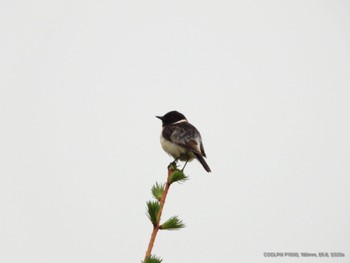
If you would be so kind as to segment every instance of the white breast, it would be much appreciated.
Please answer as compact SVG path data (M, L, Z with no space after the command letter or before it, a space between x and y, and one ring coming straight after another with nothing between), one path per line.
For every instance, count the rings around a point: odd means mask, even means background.
M180 155L185 153L186 152L185 148L184 148L173 143L167 140L161 135L160 138L160 142L163 149L163 150L169 154L175 159L179 157L180 157Z

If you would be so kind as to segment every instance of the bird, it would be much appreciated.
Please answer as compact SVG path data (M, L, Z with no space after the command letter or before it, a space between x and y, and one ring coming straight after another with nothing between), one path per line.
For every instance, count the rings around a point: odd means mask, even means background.
M212 171L211 170L205 160L206 154L203 145L201 136L199 132L196 127L189 123L185 116L181 113L177 111L171 111L162 116L155 116L162 121L162 129L160 138L160 142L163 150L174 158L174 163L178 160L184 161L186 162L182 170L186 167L187 162L197 159L208 173Z

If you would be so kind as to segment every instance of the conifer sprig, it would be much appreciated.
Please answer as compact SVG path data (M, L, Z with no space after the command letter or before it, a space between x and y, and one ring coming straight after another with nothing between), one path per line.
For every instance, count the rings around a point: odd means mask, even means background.
M156 200L160 201L164 191L164 184L159 184L157 181L156 184L152 187L151 191L153 196Z
M157 225L158 223L158 216L160 208L160 205L158 201L148 201L147 204L148 212L148 216L153 225Z
M149 255L151 256L148 256L144 262L145 263L161 263L162 261L162 259L156 256L152 255Z
M170 218L161 225L160 224L160 229L165 230L178 230L185 227L185 224L176 216L174 216Z
M162 224L160 224L163 209L169 189L172 183L177 182L185 182L188 178L183 172L182 170L178 170L175 161L168 166L168 175L167 180L165 184L155 183L151 190L153 196L156 200L147 202L147 215L152 223L153 225L153 229L146 254L143 263L161 263L162 259L156 256L151 254L156 237L159 230L178 230L185 227L185 224L176 216L172 216Z
M170 179L170 184L175 183L173 182L177 182L181 183L186 181L187 179L188 181L188 177L184 174L182 170L176 170L171 174Z

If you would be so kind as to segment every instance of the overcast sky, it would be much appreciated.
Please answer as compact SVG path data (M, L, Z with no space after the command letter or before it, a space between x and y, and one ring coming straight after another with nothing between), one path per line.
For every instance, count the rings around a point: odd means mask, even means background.
M212 173L208 175L196 160L188 164L185 171L191 180L171 187L162 218L178 215L188 227L176 232L159 232L153 252L166 262L201 263L224 262L350 262L350 122L350 6L349 1L248 1L17 1L2 1L0 13L0 263L51 263L140 262L144 257L152 227L146 215L146 201L151 199L150 189L154 182L166 181L166 167L172 159L161 149L159 141L162 122L154 117L176 109L200 130ZM347 257L336 259L298 259L265 257L263 252L343 252Z

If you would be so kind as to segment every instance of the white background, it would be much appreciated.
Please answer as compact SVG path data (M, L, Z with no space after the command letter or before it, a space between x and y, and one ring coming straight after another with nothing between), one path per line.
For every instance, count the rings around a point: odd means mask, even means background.
M161 182L166 179L166 168L171 159L162 150L159 143L161 122L154 117L175 109L183 113L201 132L212 173L208 175L196 160L185 167L190 180L184 184L171 187L163 218L178 214L188 226L180 232L159 232L153 252L168 262L349 262L350 252L350 140L349 107L350 91L350 5L348 1L69 1L36 1L1 1L0 14L0 263L139 262L143 259L152 227L146 216L146 201L151 199L150 188L156 181ZM346 259L312 259L264 258L263 252L335 252L345 252Z

